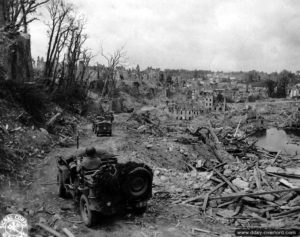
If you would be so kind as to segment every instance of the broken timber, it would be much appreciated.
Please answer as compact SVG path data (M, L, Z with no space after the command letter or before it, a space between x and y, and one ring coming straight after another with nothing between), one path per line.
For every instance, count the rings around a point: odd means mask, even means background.
M250 197L263 195L268 194L272 194L286 192L291 192L293 191L300 192L300 188L290 188L292 189L277 190L267 191L252 193L237 193L229 195L220 196L216 197L212 197L208 198L211 200L228 199L243 197L247 196ZM202 196L196 196L198 197L191 198L181 203L185 204L187 204L186 203L198 200L200 200L204 201L205 197L205 196L200 195Z
M215 169L212 170L217 174L218 174L218 175L223 181L227 183L232 190L236 192L239 192L239 189L235 186L223 175L218 171Z
M62 235L53 229L44 224L40 223L39 223L36 225L40 227L54 236L58 237L62 237Z
M209 199L209 196L220 188L226 183L224 182L222 182L209 192L206 194L203 205L203 211L205 212L206 207Z
M261 191L261 177L258 166L258 163L256 163L256 167L255 165L253 172L256 183L256 185L259 191L260 189Z
M209 145L213 152L216 157L221 163L226 162L234 161L235 160L233 156L227 152L223 144L221 143L213 130L210 120L209 122L209 127L207 128L209 131L213 139L214 145Z
M59 117L60 117L61 113L58 113L56 114L46 123L47 127L51 127L56 121Z
M69 237L75 237L72 232L70 232L67 228L63 228L62 231Z

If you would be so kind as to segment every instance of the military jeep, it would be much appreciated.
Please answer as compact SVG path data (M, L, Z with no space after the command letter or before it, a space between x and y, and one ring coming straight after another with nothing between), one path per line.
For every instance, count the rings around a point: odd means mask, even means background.
M108 154L101 157L101 161L98 168L91 170L84 169L77 171L78 161L78 157L71 157L67 158L59 157L57 162L58 170L57 180L58 182L58 192L60 197L65 198L72 197L77 205L79 205L80 212L83 222L88 226L94 225L99 219L99 214L104 215L112 215L122 210L131 210L135 213L139 214L144 213L147 209L147 203L152 195L152 190L153 172L148 166L142 163L131 162L123 163L118 163L115 156Z

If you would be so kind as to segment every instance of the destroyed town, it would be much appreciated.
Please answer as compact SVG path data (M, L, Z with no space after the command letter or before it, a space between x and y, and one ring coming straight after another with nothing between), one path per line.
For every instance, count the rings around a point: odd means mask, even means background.
M259 236L300 236L300 1L288 0L186 0L100 0L0 0L0 237L108 237Z

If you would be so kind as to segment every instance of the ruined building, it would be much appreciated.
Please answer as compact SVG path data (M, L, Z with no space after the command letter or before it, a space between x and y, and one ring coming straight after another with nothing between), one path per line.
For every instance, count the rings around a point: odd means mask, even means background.
M172 101L171 102L167 101L167 106L169 114L170 113L178 120L191 120L201 115L204 111L202 106L195 104L184 104L186 103L180 104L176 103Z
M0 0L0 29L6 25L6 20L5 18L7 14L6 13L6 0Z
M174 110L173 114L176 116L176 119L181 120L191 120L199 116L203 113L203 110L202 110L198 108L187 107L185 108L181 108L177 110Z
M44 71L45 66L45 62L43 57L39 57L38 55L36 63L36 69L40 71Z
M207 94L206 96L205 94L204 101L205 109L209 109L209 110L213 108L213 102L214 104L213 95L211 94Z
M13 34L3 31L0 34L0 53L1 57L0 62L1 71L5 72L4 79L10 79L14 80L18 82L23 82L30 81L33 77L33 72L31 56L30 35L21 33Z
M0 70L2 77L7 80L10 79L20 82L30 81L33 77L33 72L31 56L30 39L30 35L17 32L10 32L6 31L4 26L7 24L6 13L6 0L0 0Z
M0 55L0 76L2 77L4 73L4 66L5 62L4 61L4 57L1 57L5 52L5 46L3 45L4 41L3 37L3 33L2 31L6 23L5 16L5 6L6 0L0 0Z

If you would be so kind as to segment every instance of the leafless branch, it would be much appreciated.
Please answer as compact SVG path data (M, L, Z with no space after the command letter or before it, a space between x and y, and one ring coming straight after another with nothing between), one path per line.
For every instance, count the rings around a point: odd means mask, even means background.
M107 61L107 68L106 77L103 89L102 90L102 98L105 93L109 96L110 96L116 85L116 73L117 67L122 66L123 66L126 61L127 61L127 56L126 58L127 53L125 50L125 46L123 46L112 53L104 53L103 47L101 44L101 54L103 58Z
M7 5L6 3L7 8L6 13L7 11L7 17L10 28L15 31L19 31L22 27L24 28L24 32L27 33L27 28L30 23L37 19L37 17L30 18L30 15L34 14L39 7L49 2L51 0L45 0L41 1L35 0L7 0Z

